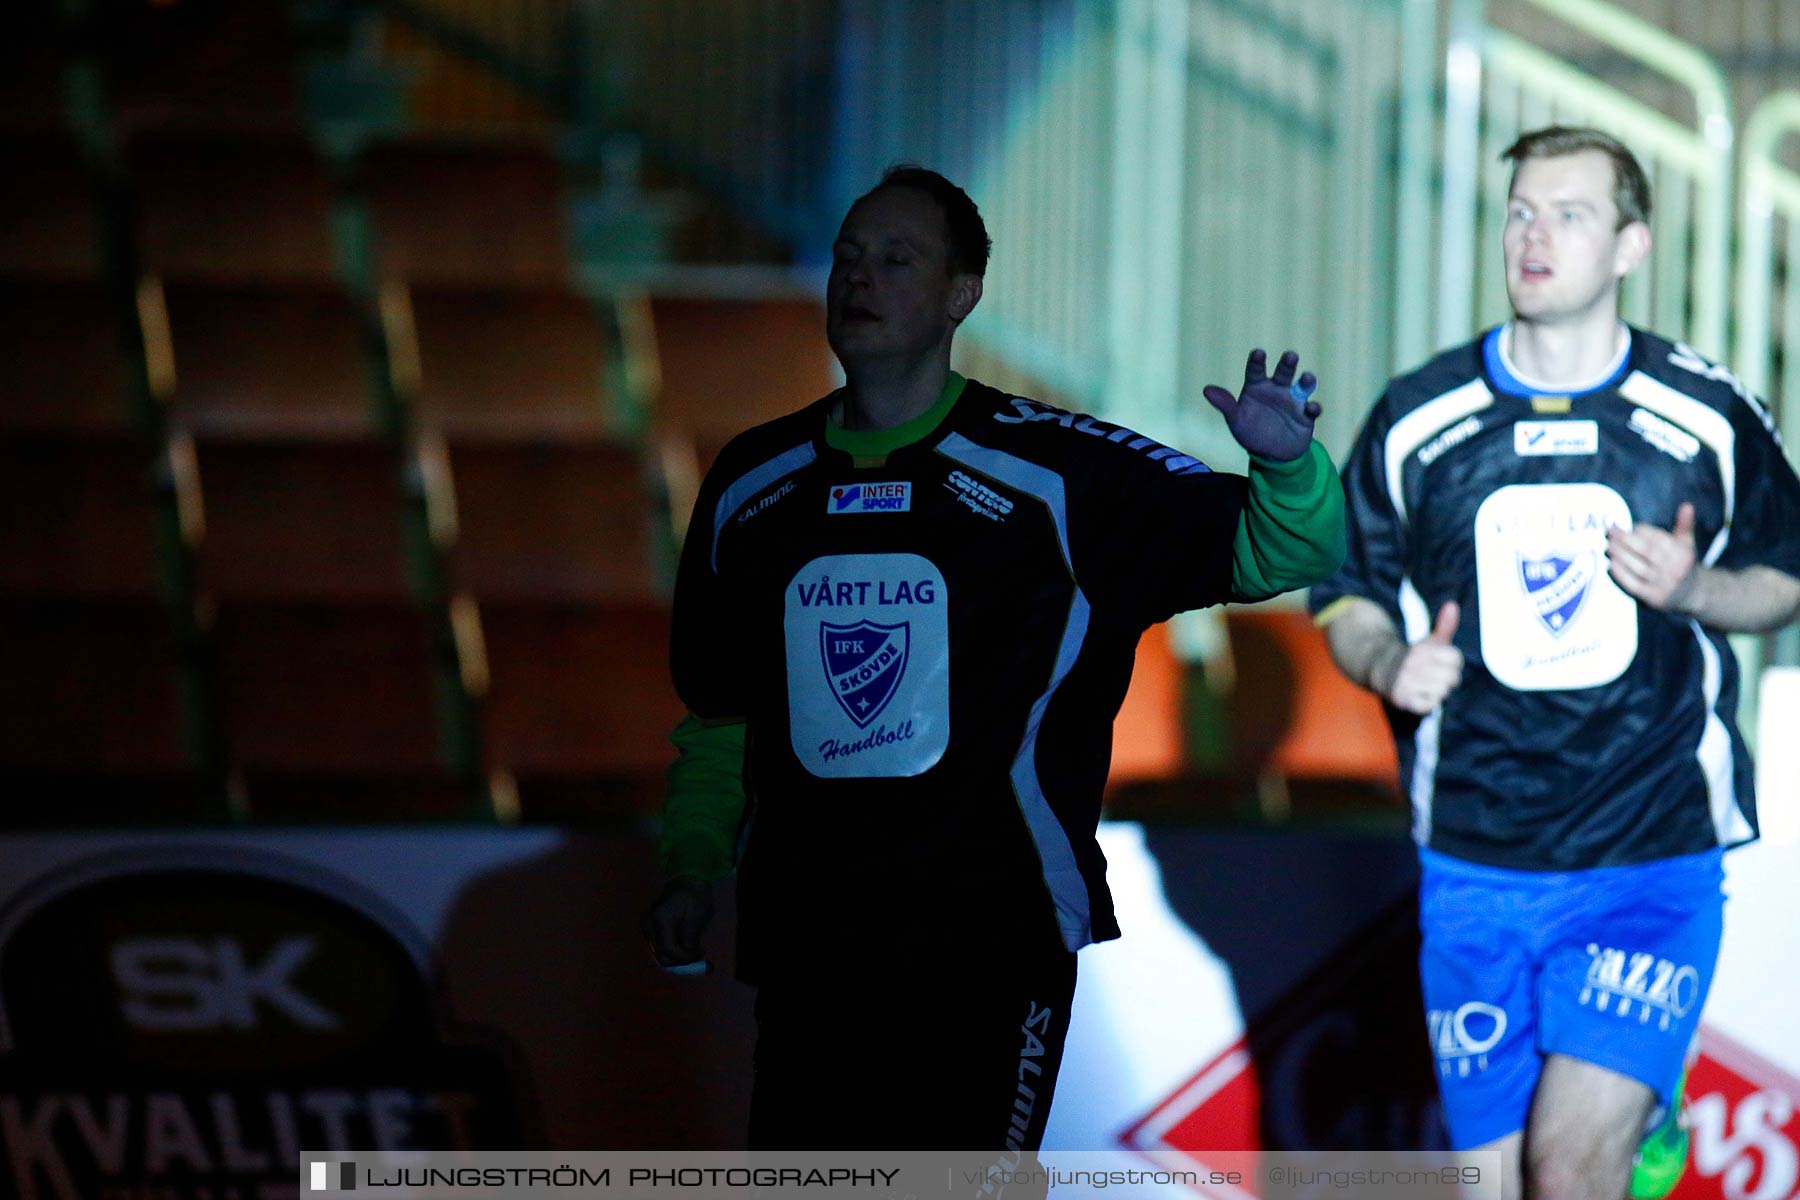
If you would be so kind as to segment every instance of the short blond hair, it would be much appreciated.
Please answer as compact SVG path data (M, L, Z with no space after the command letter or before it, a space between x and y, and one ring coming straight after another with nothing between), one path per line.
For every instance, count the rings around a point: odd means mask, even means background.
M1639 161L1619 140L1600 130L1584 127L1550 126L1522 134L1499 157L1515 163L1515 178L1518 165L1530 160L1559 157L1590 150L1602 152L1612 164L1615 182L1613 199L1619 214L1618 229L1636 222L1648 223L1652 209L1650 183Z

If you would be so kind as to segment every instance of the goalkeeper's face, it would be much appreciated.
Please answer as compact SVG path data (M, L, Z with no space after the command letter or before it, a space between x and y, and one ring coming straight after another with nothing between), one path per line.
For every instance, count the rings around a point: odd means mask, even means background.
M879 188L855 204L845 218L835 244L827 291L827 331L830 344L847 369L878 359L917 359L929 356L948 341L981 294L979 277L949 272L946 218L930 194L907 186Z

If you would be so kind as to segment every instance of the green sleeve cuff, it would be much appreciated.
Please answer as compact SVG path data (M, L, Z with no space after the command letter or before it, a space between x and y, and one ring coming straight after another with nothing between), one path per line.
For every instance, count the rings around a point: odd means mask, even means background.
M1344 494L1338 475L1323 447L1315 440L1303 456L1283 463L1252 456L1248 473L1248 495L1233 541L1233 593L1238 600L1262 600L1292 589L1310 586L1330 576L1341 565L1346 553Z
M658 864L667 875L690 877L712 882L729 875L735 864L736 842L746 803L743 778L746 726L742 721L710 724L690 715L678 724L670 736L680 755L667 772L662 831L657 853Z

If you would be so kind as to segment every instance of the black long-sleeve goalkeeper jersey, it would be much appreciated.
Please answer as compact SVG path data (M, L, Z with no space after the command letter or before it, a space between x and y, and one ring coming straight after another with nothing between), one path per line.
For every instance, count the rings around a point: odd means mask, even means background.
M1800 485L1764 412L1731 375L1686 347L1634 328L1621 361L1605 384L1576 396L1542 394L1508 370L1499 328L1393 381L1370 415L1345 467L1350 553L1340 573L1311 593L1315 612L1348 595L1379 603L1411 642L1425 635L1445 601L1458 601L1462 616L1454 641L1466 658L1462 684L1423 721L1394 714L1404 785L1410 790L1417 841L1458 858L1523 869L1565 870L1652 860L1750 840L1756 831L1751 766L1735 721L1740 672L1725 636L1688 618L1642 605L1608 576L1606 529L1641 521L1671 529L1681 502L1695 504L1697 550L1704 565L1732 569L1760 563L1800 577Z
M747 721L745 781L752 810L739 866L739 974L754 979L832 970L834 965L1059 944L1069 949L1119 935L1095 835L1112 734L1142 631L1177 611L1232 599L1234 548L1248 491L1244 477L1213 473L1195 459L1125 429L968 382L939 426L918 440L870 461L834 449L827 437L829 398L735 438L707 476L684 547L676 595L672 660L678 693L700 719ZM1290 467L1318 497L1337 490L1329 461L1315 449ZM1333 499L1320 540L1323 576L1341 555L1341 512Z

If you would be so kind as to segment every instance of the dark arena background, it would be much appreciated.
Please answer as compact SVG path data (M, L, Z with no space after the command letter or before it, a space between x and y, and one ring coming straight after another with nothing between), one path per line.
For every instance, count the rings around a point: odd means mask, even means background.
M1199 387L1233 377L1247 345L1300 345L1322 380L1321 440L1340 457L1387 375L1503 314L1495 226L1506 179L1493 155L1518 129L1556 117L1608 122L1650 163L1659 192L1656 271L1626 291L1626 311L1732 365L1791 430L1800 402L1800 136L1800 0L659 0L14 0L0 14L0 1194L59 1200L206 1185L219 1198L294 1195L301 1149L731 1150L744 1144L752 994L730 978L730 888L708 943L720 974L682 979L652 966L637 924L660 882L651 854L678 703L666 671L672 570L701 474L732 433L825 394L840 380L823 338L822 277L839 214L892 161L926 162L969 186L997 241L985 302L958 340L959 368L1001 386L1131 425L1233 471L1243 465ZM1116 732L1103 843L1125 938L1087 949L1047 1147L1128 1149L1165 1164L1234 1149L1426 1149L1443 1144L1428 1030L1478 1043L1472 1024L1428 1020L1419 993L1410 816L1381 706L1339 676L1296 596L1152 629ZM1765 841L1729 856L1728 933L1689 1091L1694 1158L1677 1197L1788 1200L1800 1194L1800 697L1794 632L1742 642L1745 730L1762 756Z

